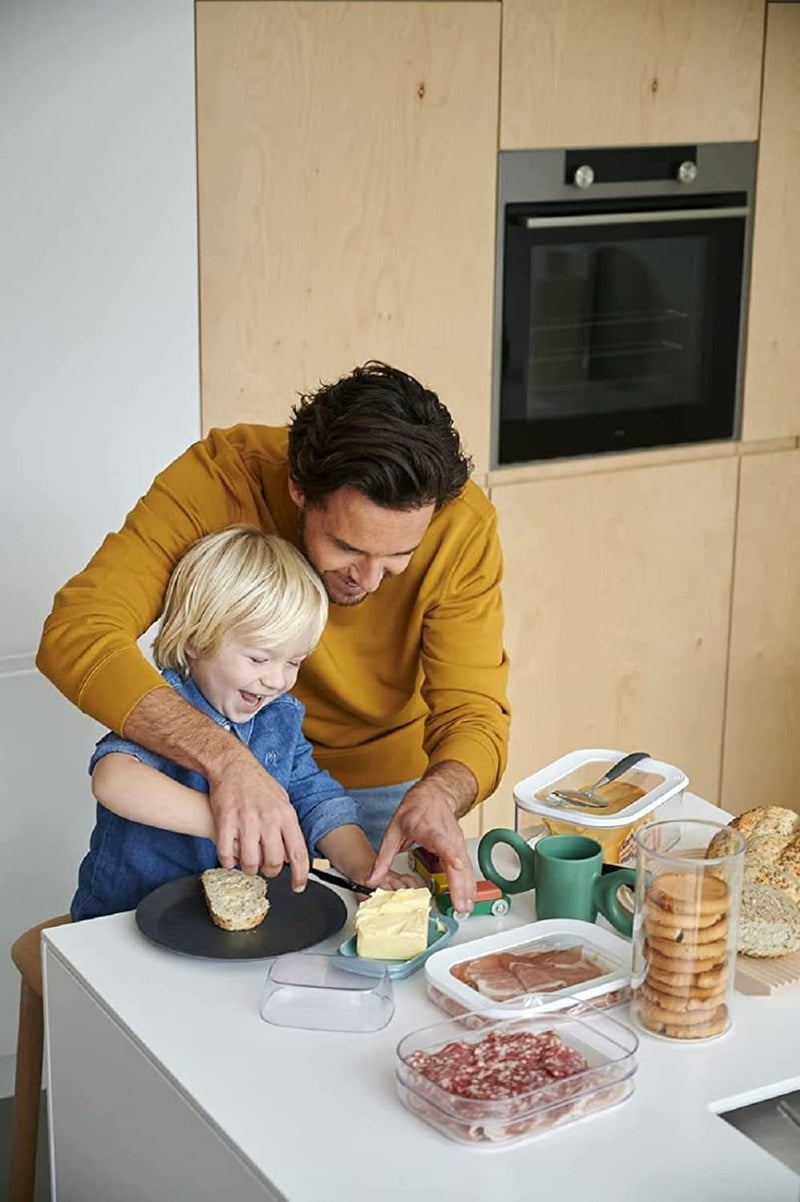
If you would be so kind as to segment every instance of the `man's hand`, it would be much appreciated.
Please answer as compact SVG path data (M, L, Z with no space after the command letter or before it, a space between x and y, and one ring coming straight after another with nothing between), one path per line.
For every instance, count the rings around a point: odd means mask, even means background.
M144 697L132 710L125 722L123 736L204 775L209 783L209 802L215 826L218 857L224 867L233 867L238 861L246 872L253 873L261 869L267 877L277 876L285 861L290 864L292 889L298 893L306 887L309 861L304 839L294 810L283 787L263 768L251 753L232 733L223 729L180 697L166 684Z
M463 835L456 816L464 804L463 795L469 788L463 773L472 781L473 797L476 786L471 773L460 765L443 764L433 769L408 791L388 826L372 872L366 883L371 887L379 885L391 868L396 855L416 842L439 857L444 865L455 910L466 913L473 908L475 897L475 878ZM444 770L449 768L460 771L458 775Z
M233 867L238 861L245 872L254 873L260 869L267 877L276 877L286 861L290 865L292 890L299 893L306 887L309 865L308 853L295 811L284 788L266 772L252 755L244 748L223 765L220 770L209 774L209 801L215 822L217 853L223 867Z

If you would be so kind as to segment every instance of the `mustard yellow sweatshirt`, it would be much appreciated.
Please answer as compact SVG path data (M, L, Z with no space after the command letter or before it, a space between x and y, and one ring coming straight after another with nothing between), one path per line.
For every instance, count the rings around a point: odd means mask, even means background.
M505 765L510 712L505 695L508 667L502 644L501 555L493 506L471 481L461 497L437 513L408 567L356 607L332 606L322 641L304 664L294 692L306 707L305 733L314 746L317 761L350 789L395 783L422 775L427 765L453 759L469 767L478 781L478 802L495 790ZM39 647L37 666L74 704L120 734L132 708L150 691L167 685L138 649L137 640L159 616L169 575L185 549L201 535L244 521L299 544L297 510L288 493L287 429L243 424L213 431L164 470L129 514L121 531L109 535L86 567L57 593Z

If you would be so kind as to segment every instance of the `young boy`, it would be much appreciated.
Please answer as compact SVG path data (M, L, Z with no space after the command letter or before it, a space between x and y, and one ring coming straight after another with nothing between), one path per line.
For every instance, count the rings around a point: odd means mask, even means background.
M302 735L303 705L289 694L301 664L319 640L327 618L327 597L322 582L300 553L286 541L249 527L237 526L203 537L184 554L172 574L153 651L164 678L182 697L244 743L288 793L311 855L325 856L342 874L362 883L372 870L376 855L359 822L358 805L329 774L316 767L309 742ZM159 884L218 865L206 778L110 732L98 743L89 765L98 815L70 911L73 921L135 908L141 899ZM408 882L390 872L382 887L399 887Z

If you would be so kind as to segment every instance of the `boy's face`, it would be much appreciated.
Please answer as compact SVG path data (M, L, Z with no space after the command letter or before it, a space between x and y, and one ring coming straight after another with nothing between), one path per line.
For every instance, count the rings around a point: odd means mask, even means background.
M246 722L278 697L290 690L295 683L300 665L310 650L308 636L265 649L261 646L255 645L244 636L228 633L215 653L205 656L197 656L187 647L191 677L206 699L215 709L233 723Z
M290 479L289 492L300 511L300 527L303 552L321 577L330 601L334 604L345 606L358 605L377 589L386 577L400 574L408 565L429 526L434 513L434 504L407 511L387 509L377 505L355 489L344 487L337 490L321 506L309 506L297 486Z

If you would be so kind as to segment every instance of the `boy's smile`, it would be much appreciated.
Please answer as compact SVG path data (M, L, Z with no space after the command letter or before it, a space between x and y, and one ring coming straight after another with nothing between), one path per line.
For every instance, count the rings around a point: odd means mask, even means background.
M228 634L214 653L204 656L195 656L187 647L187 655L190 660L190 676L208 702L220 713L234 724L246 722L278 697L289 691L295 683L300 665L309 651L309 638L305 636L267 648L254 644L251 636Z

